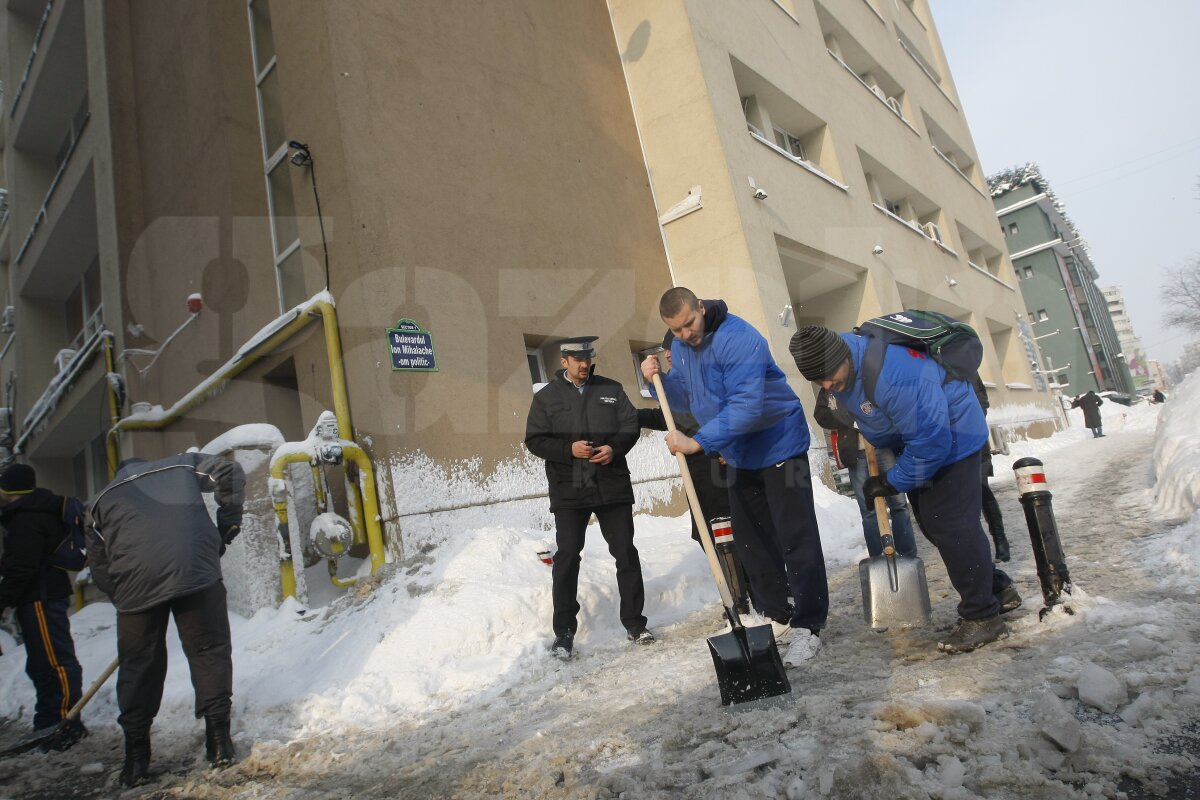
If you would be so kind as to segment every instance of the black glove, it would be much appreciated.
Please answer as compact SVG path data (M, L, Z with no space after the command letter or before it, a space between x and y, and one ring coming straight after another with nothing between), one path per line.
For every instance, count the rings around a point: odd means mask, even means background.
M899 490L894 487L887 479L886 475L880 475L876 476L869 476L863 484L863 492L866 500L871 501L878 497L884 497L891 495L898 494Z
M221 538L224 546L227 546L233 542L240 532L240 524L232 524L220 531Z

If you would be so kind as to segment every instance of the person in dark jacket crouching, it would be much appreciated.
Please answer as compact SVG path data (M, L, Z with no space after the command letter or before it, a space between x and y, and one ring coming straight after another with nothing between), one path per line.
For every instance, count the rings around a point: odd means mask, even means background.
M638 416L620 383L594 374L592 343L599 337L589 336L563 340L560 344L562 371L536 393L528 415L525 446L544 461L549 485L550 509L555 518L557 550L553 565L553 655L563 659L571 657L580 606L577 600L578 577L587 524L594 512L616 565L621 620L631 641L646 645L655 641L643 615L644 588L639 555L634 543L633 505L634 495L625 456L639 438Z
M0 562L0 613L9 607L14 607L26 650L26 671L35 686L36 700L33 721L35 731L58 725L81 696L81 667L76 657L68 616L69 600L73 591L68 573L49 564L49 557L69 533L63 521L64 498L36 485L36 472L26 464L11 464L0 476L0 522L4 527L4 554ZM74 719L48 742L52 749L65 749L88 734L81 721Z
M206 758L213 767L229 766L236 758L230 732L232 685L231 638L219 557L240 531L245 477L241 467L233 461L193 451L150 462L134 458L123 463L115 478L92 502L87 554L95 584L110 597L118 612L118 721L125 734L125 762L120 776L123 786L138 786L149 778L150 728L160 705L167 669L166 628L173 615L195 688L195 713L206 720ZM203 493L212 493L218 506L215 526L204 503Z

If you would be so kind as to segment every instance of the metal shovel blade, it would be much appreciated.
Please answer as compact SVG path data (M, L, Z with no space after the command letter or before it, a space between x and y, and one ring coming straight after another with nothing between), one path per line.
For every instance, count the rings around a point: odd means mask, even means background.
M859 575L863 598L864 617L871 628L908 627L928 624L931 620L931 608L924 566L920 558L909 556L893 556L879 555L859 561Z
M711 637L707 640L716 670L722 705L741 703L787 694L791 689L776 643L771 625L749 627L738 627L727 633Z

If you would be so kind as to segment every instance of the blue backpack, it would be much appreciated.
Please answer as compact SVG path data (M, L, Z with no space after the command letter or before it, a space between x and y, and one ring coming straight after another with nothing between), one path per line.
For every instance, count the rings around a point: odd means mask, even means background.
M874 392L889 344L897 344L927 354L945 370L947 382L954 380L972 380L982 362L983 346L977 333L967 324L938 312L911 309L867 320L855 328L855 332L869 339L861 367L864 390L869 401L875 402Z
M82 502L74 497L64 497L62 519L67 534L47 558L46 562L48 566L68 571L81 571L87 564L85 531L84 524L86 509Z

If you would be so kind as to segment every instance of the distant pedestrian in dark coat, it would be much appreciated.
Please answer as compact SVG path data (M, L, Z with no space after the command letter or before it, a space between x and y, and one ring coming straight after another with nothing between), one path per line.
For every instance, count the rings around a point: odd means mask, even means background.
M236 756L230 734L232 683L231 636L219 557L240 531L245 475L237 462L193 451L150 462L135 458L123 463L115 479L93 500L87 550L94 583L110 597L117 610L118 653L120 661L117 686L118 720L125 734L125 763L120 776L123 786L139 785L149 778L150 728L160 706L167 668L166 632L169 619L173 616L195 688L195 715L206 720L206 758L214 767L232 764ZM211 492L218 506L215 525L202 496Z
M655 641L643 614L644 588L639 554L634 544L633 491L625 456L639 438L638 416L619 382L594 374L594 336L565 339L560 344L562 370L535 394L528 414L525 444L529 451L544 460L549 487L550 510L555 517L557 550L553 564L553 656L571 658L580 607L577 598L578 578L587 525L594 513L616 564L621 620L630 640L643 645Z
M68 614L73 589L68 572L49 565L48 558L69 533L63 519L64 498L36 485L36 472L26 464L11 464L0 476L0 522L5 528L3 557L0 561L0 614L8 607L14 607L26 650L26 670L36 689L33 723L35 730L58 726L81 695L81 668L75 654ZM86 727L77 719L66 725L50 744L56 749L65 749L87 734Z
M1070 407L1083 409L1085 426L1091 429L1094 438L1103 437L1102 422L1099 407L1104 402L1094 391L1090 390L1083 395L1075 398Z

